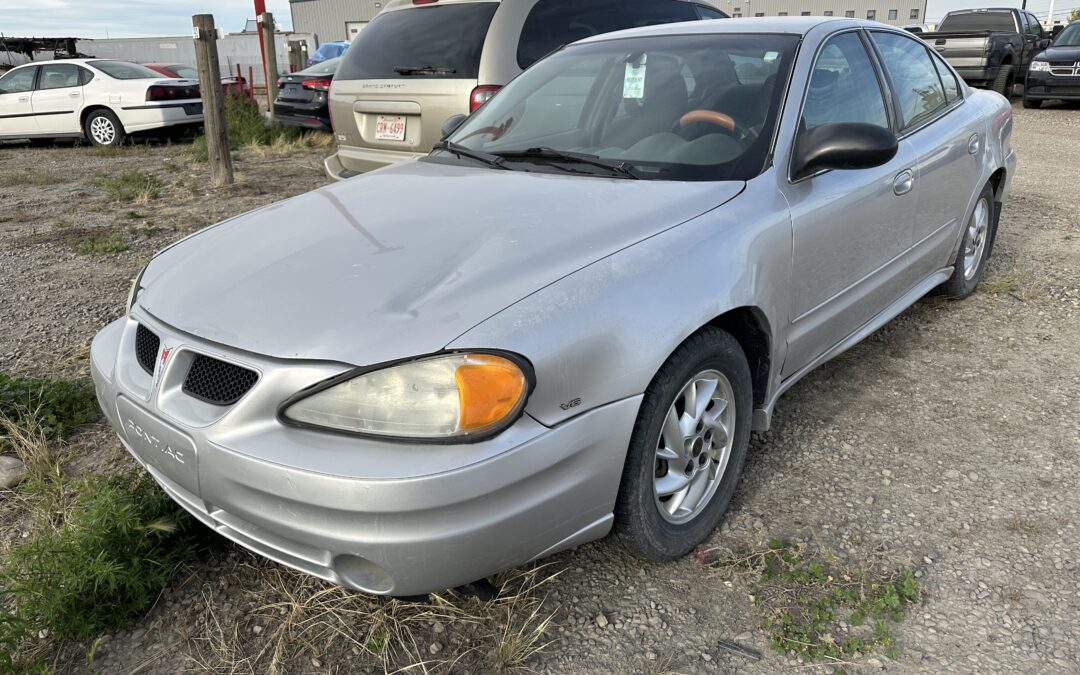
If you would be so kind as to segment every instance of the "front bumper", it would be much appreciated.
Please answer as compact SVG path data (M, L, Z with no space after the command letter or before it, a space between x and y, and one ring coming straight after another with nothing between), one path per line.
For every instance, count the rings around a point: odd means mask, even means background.
M424 156L428 153L421 153L352 147L339 145L337 153L327 158L324 162L324 167L328 176L336 180L341 180L397 162L416 159Z
M277 360L228 349L187 335L147 315L111 323L94 340L91 351L92 372L100 405L125 446L174 500L215 531L268 558L344 586L377 594L414 595L456 586L605 535L609 531L624 458L641 397L611 403L550 429L527 415L494 439L469 445L400 444L282 426L276 416L277 404L289 394L345 369L346 365ZM234 405L219 409L184 395L181 384L193 353L235 362L259 373L258 383ZM134 359L134 335L139 322L157 334L169 352L164 366L158 357L154 375L147 374Z
M1036 71L1029 71L1025 84L1024 96L1032 100L1080 100L1080 76L1056 76L1048 72Z

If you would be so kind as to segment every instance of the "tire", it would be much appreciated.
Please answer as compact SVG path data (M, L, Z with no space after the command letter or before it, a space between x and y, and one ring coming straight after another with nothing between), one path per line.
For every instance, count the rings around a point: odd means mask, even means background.
M752 406L752 384L747 360L738 342L729 333L710 326L689 337L665 362L645 392L631 439L615 509L615 537L633 554L652 561L669 561L683 556L711 535L718 525L736 488L749 441ZM690 390L700 403L695 410L687 413ZM670 412L673 418L667 434L663 433ZM694 424L694 420L713 420L713 424ZM685 482L687 487L672 492L672 487ZM710 382L717 384L709 395ZM700 397L708 393L708 404Z
M1012 64L1003 64L999 66L997 74L991 85L991 89L1011 100L1015 83Z
M964 230L960 247L953 269L952 277L935 289L935 294L957 299L964 299L973 293L982 277L995 234L995 208L994 193L991 185L987 184L983 189L969 218Z
M1039 99L1031 99L1027 97L1026 91L1022 101L1023 108L1028 109L1038 109L1042 107L1043 100Z
M114 113L105 109L101 109L91 112L84 123L85 135L90 143L96 146L116 146L122 143L125 135L122 125Z

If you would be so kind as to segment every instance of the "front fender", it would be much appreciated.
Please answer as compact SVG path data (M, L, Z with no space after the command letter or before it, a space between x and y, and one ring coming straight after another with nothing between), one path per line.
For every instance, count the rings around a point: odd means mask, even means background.
M775 175L771 169L747 184L746 191L720 207L604 258L552 284L500 312L456 339L448 348L500 348L522 354L532 362L536 372L536 385L526 411L544 425L553 425L596 407L643 393L663 362L689 335L731 309L754 306L774 329L786 320L792 239L787 205L775 189ZM782 364L785 343L770 334L771 364Z

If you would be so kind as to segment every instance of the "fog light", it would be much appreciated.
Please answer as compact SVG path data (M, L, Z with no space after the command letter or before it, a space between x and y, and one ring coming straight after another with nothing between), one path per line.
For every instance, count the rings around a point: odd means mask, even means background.
M393 581L388 572L375 563L356 555L345 554L337 556L334 560L333 567L340 577L343 584L361 591L378 594L387 594L393 587Z

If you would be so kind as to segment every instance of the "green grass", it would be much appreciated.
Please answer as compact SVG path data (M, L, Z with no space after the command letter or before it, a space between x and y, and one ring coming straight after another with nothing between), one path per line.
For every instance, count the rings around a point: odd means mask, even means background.
M904 620L907 608L920 600L920 588L912 570L905 568L896 570L858 569L838 564L831 554L809 555L804 546L788 544L773 538L764 549L726 552L707 561L709 565L733 575L745 575L750 581L752 602L763 612L762 627L769 632L771 648L782 654L792 653L806 660L842 661L877 649L895 660L899 655L890 626ZM845 630L839 624L843 621L851 627Z
M96 420L100 414L92 384L87 380L53 380L38 378L16 378L0 373L0 416L19 423L33 416L47 440L58 440L64 438L77 426ZM0 449L4 448L6 435L0 434Z
M225 99L227 133L230 149L234 150L246 146L269 146L277 143L295 141L305 134L298 127L286 127L278 125L268 126L261 110L256 102L243 98L230 96ZM200 134L192 143L189 152L193 159L203 162L208 161L208 148L205 136Z
M128 202L147 203L161 195L162 182L155 175L136 169L132 169L113 175L103 175L98 178L97 183L110 199L117 202Z
M4 184L8 186L35 186L39 187L53 185L66 182L71 182L73 179L62 173L52 171L34 170L10 174L4 177Z
M130 246L122 232L113 232L107 235L100 236L96 235L89 235L75 242L72 247L78 254L92 256L119 253L129 250Z

